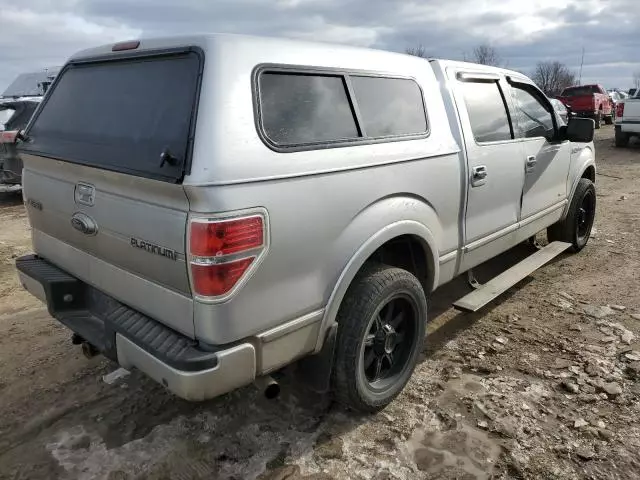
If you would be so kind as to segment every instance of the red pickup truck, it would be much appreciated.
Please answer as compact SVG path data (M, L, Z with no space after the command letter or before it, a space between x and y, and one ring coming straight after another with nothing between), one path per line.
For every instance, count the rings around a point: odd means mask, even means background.
M591 118L595 120L595 128L600 128L602 120L608 125L612 124L614 116L613 104L606 91L601 85L589 85L575 86L564 89L558 99L571 109L575 115L583 117Z

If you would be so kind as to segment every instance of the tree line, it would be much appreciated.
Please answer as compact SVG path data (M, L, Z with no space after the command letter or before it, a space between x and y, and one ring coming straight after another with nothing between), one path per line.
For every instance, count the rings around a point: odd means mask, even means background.
M566 64L558 61L540 61L536 66L530 77L547 96L552 97L558 96L565 88L579 84L578 80L574 72L569 69ZM507 66L495 48L488 44L484 43L475 47L471 53L469 59L464 53L464 60L484 65L503 67ZM404 51L408 54L424 58L429 58L428 50L421 44L408 48ZM640 72L633 73L633 83L636 88L640 88Z

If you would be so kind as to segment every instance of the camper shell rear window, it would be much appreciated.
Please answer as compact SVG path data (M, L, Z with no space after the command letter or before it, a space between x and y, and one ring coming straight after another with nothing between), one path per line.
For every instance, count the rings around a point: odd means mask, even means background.
M26 131L27 141L22 143L20 148L22 152L119 172L171 182L180 182L189 168L202 68L204 57L201 50L194 48L184 48L178 50L117 54L69 63L58 76L42 106Z

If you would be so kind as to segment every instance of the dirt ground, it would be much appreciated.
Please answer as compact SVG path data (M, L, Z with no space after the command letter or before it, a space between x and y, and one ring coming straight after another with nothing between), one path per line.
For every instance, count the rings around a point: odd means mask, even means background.
M207 403L191 404L172 397L161 386L135 372L108 385L102 377L118 368L100 357L87 361L70 341L70 333L51 319L40 303L23 291L16 280L13 258L30 250L29 227L19 195L0 193L0 479L273 479L480 479L487 478L568 479L580 478L619 479L640 478L640 237L636 234L640 215L640 144L615 150L612 127L605 127L596 135L598 208L595 234L582 254L560 256L476 315L453 311L449 305L468 289L461 279L441 289L430 300L430 321L422 359L404 393L384 411L374 416L357 416L325 399L302 392L285 377L281 399L268 401L252 386ZM523 245L483 267L480 280L531 252Z

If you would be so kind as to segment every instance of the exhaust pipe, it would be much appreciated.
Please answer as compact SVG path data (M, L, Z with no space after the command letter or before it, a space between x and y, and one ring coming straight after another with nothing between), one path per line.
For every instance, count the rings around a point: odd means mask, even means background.
M90 359L100 354L100 352L91 344L85 341L81 343L82 354L88 359Z
M267 399L274 399L278 397L280 393L280 386L278 382L269 375L265 375L257 378L254 383L259 390L263 391L264 395Z

